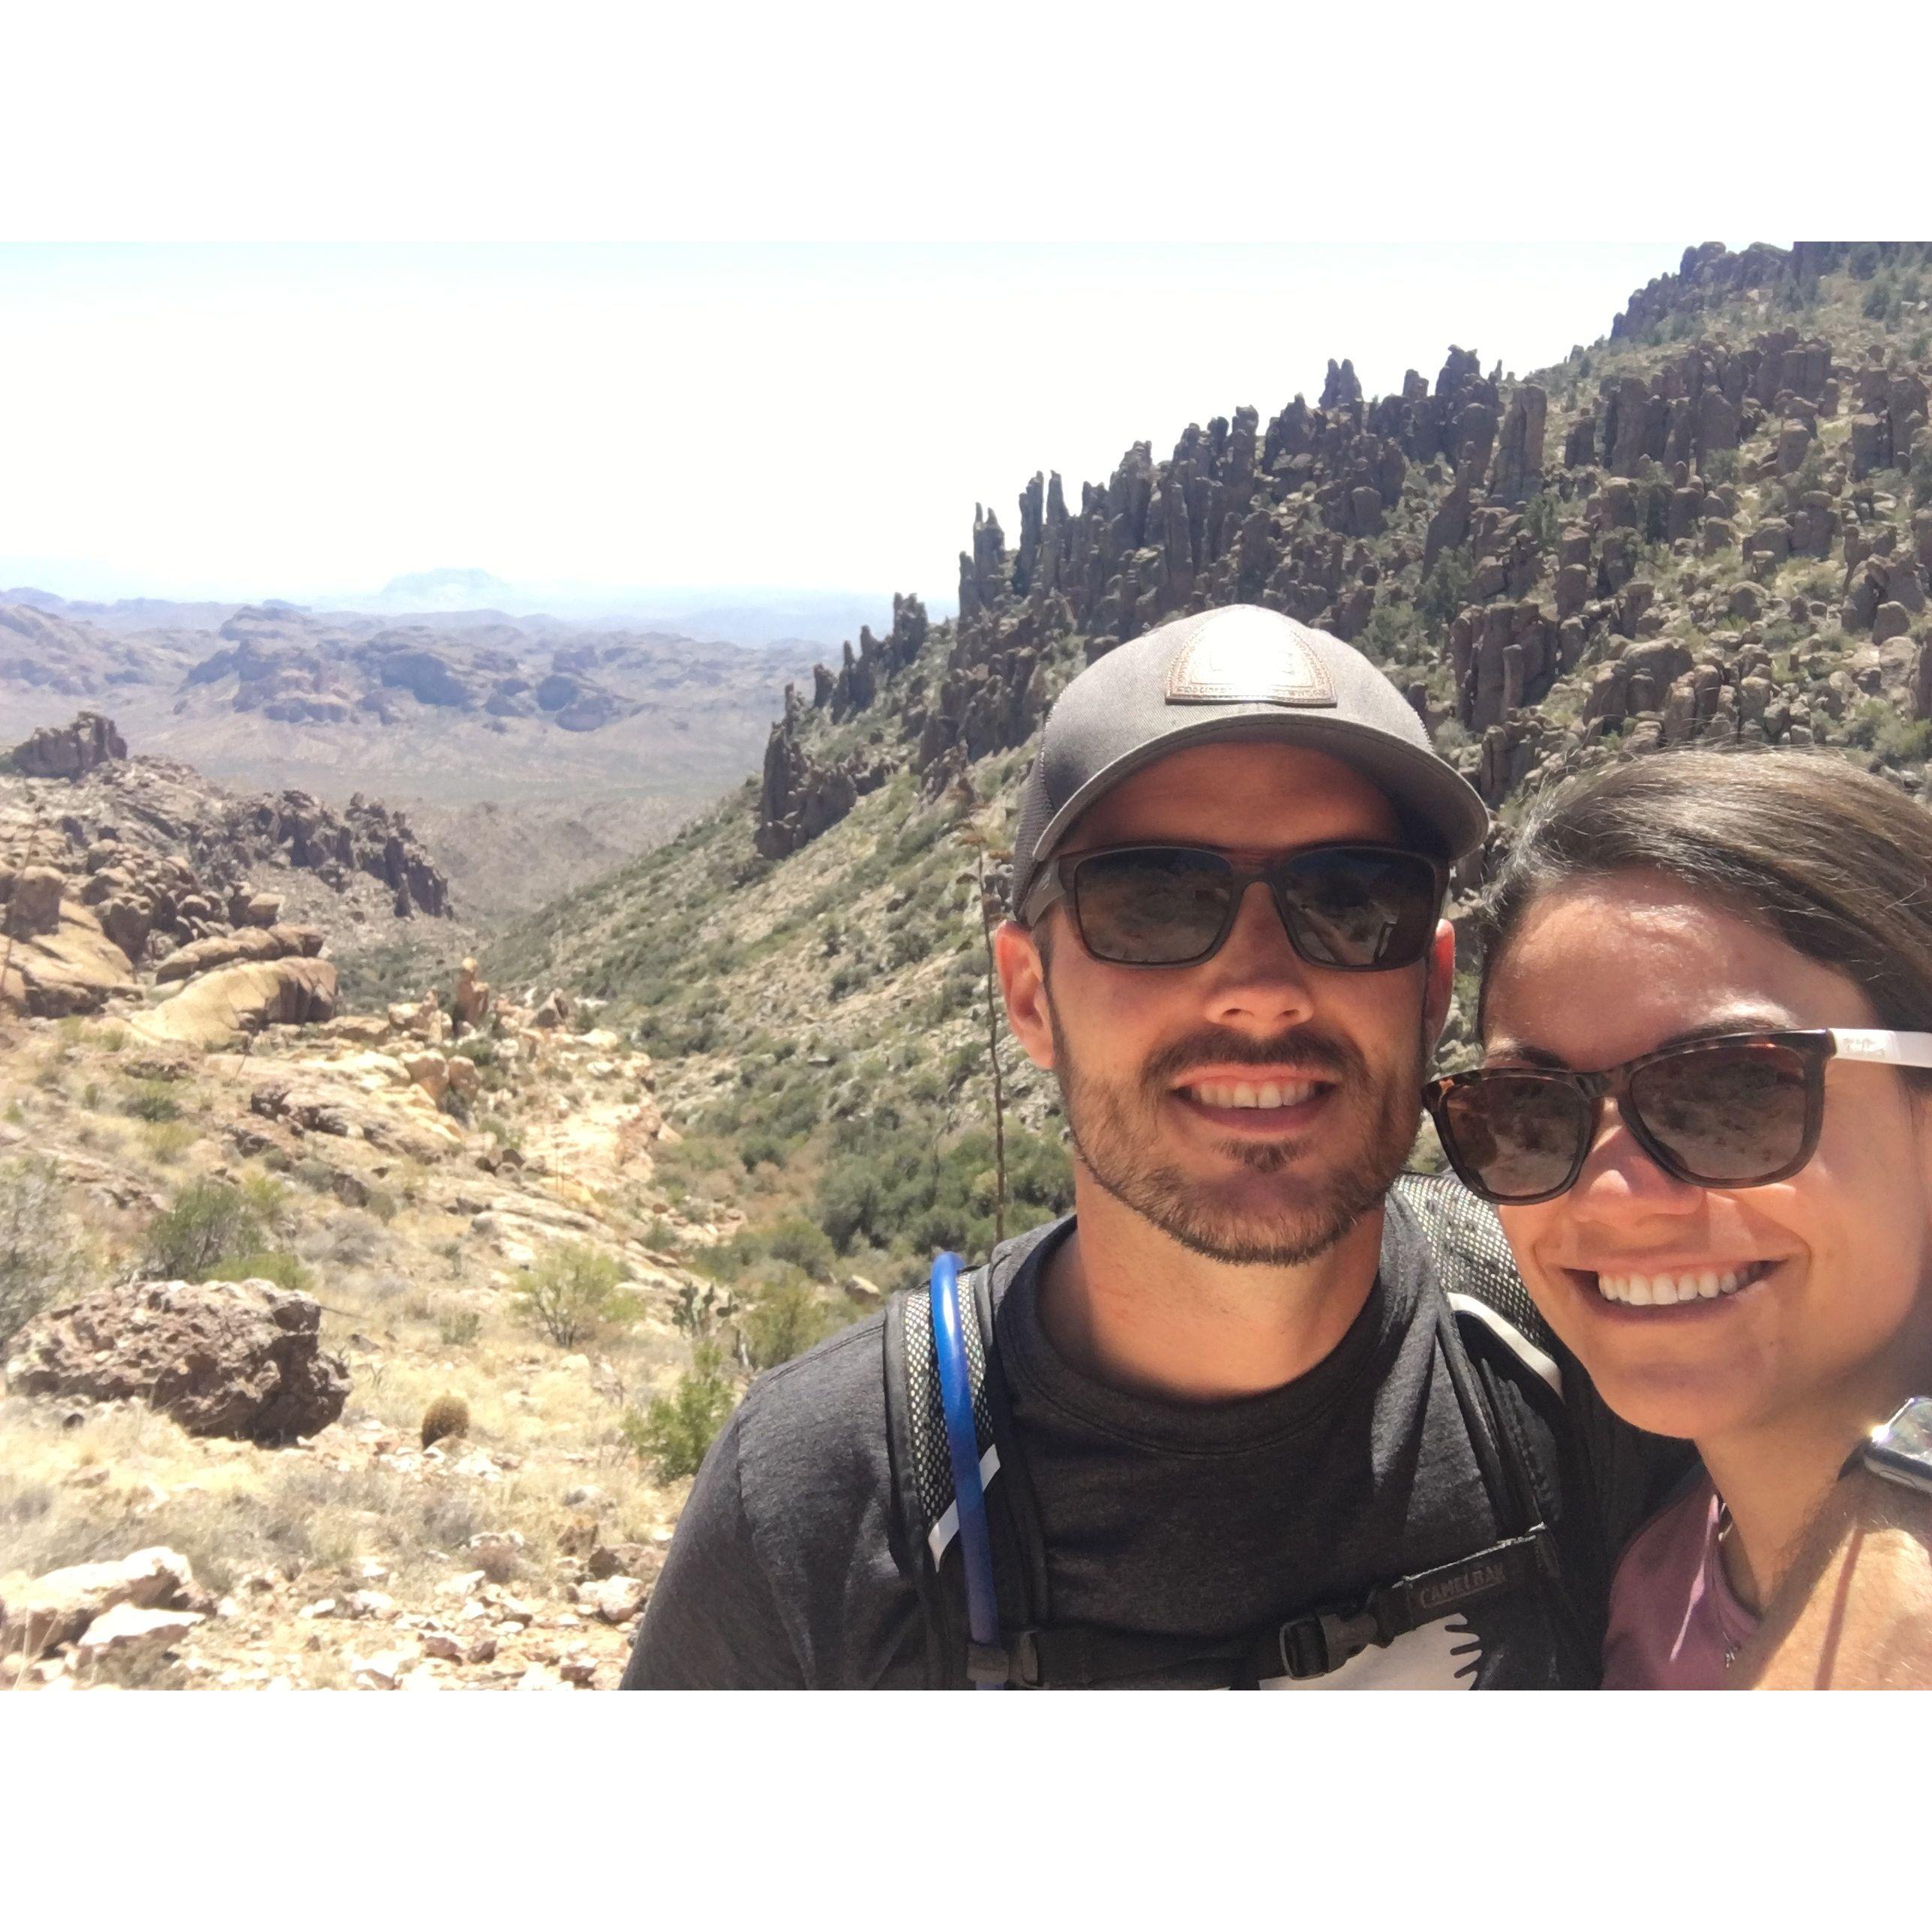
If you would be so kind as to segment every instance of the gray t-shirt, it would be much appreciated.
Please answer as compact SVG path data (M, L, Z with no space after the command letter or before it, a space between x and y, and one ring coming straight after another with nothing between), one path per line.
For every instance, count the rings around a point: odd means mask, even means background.
M1372 1587L1468 1556L1508 1534L1491 1505L1437 1332L1442 1293L1423 1238L1400 1201L1390 1200L1377 1282L1356 1322L1326 1360L1284 1388L1223 1403L1184 1405L1123 1392L1078 1373L1051 1346L1038 1316L1040 1268L1071 1219L1009 1244L994 1259L995 1339L1046 1541L1053 1620L1126 1634L1220 1642L1289 1616L1350 1606ZM892 1554L881 1326L875 1316L758 1379L706 1457L640 1630L624 1688L928 1688L934 1680L920 1599ZM1676 1444L1652 1456L1582 1389L1586 1420L1550 1386L1567 1372L1496 1316L1458 1312L1466 1349L1492 1362L1546 1520L1557 1532L1585 1630L1565 1648L1546 1593L1527 1591L1486 1600L1359 1655L1321 1687L1549 1688L1592 1682L1610 1558L1683 1464ZM1642 1478L1625 1507L1608 1510L1592 1461L1612 1453Z

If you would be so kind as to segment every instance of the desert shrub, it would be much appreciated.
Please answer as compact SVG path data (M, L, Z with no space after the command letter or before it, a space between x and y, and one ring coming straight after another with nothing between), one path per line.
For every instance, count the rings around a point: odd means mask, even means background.
M747 1360L754 1369L761 1370L776 1366L805 1352L844 1324L839 1313L827 1306L801 1270L784 1264L771 1279L752 1289L742 1300L735 1324Z
M77 1279L79 1268L72 1226L56 1173L50 1165L29 1160L0 1166L0 1354L18 1330L65 1294Z
M1472 571L1470 559L1462 550L1445 550L1423 580L1416 601L1416 608L1433 634L1446 629L1463 604Z
M1735 447L1708 452L1701 460L1701 472L1705 482L1714 487L1732 483L1736 478L1739 453Z
M436 1320L439 1340L446 1347L464 1347L474 1342L480 1334L482 1318L479 1310L458 1306L442 1307L436 1312Z
M847 1254L860 1242L887 1252L931 1253L948 1247L970 1255L989 1252L994 1237L995 1176L993 1138L989 1130L976 1130L945 1144L907 1131L899 1123L876 1118L868 1122L842 1124L820 1180L814 1204L815 1217L838 1253ZM1057 1141L1013 1126L1006 1133L1007 1224L1016 1230L1066 1210L1071 1203L1071 1172L1065 1149Z
M380 1224L368 1214L358 1210L346 1209L330 1215L314 1238L304 1240L304 1246L311 1257L347 1267L367 1267L382 1255L388 1244Z
M808 1274L821 1277L830 1274L834 1258L833 1245L821 1228L801 1215L786 1218L766 1232L764 1239L767 1251L776 1259L793 1264Z
M916 923L908 922L899 924L892 933L886 946L887 964L896 969L910 965L926 957L931 949L931 935Z
M1909 482L1912 502L1915 507L1923 507L1932 502L1932 438L1922 442L1914 454L1909 472Z
M161 1165L171 1165L178 1161L198 1137L195 1129L188 1123L178 1120L166 1120L144 1124L140 1137L150 1158Z
M1546 550L1555 550L1564 520L1564 512L1559 499L1547 490L1539 490L1523 504L1521 512L1528 528L1538 544Z
M762 1163L782 1167L788 1150L785 1137L770 1128L760 1126L750 1129L740 1135L737 1144L740 1159L748 1175Z
M748 1268L764 1256L764 1250L760 1238L750 1229L741 1228L728 1240L694 1248L686 1264L694 1271L713 1282L728 1285L741 1280Z
M515 1299L526 1318L560 1348L574 1348L596 1336L610 1323L627 1318L635 1312L635 1299L623 1288L616 1262L581 1244L561 1244L549 1250L533 1267L520 1270Z
M709 1448L728 1418L734 1405L734 1393L716 1345L701 1344L694 1349L694 1370L682 1376L671 1396L653 1399L643 1410L626 1409L619 1426L626 1444L641 1459L654 1466L660 1478L670 1481L695 1475Z
M168 1084L157 1079L140 1082L122 1097L122 1110L130 1117L150 1123L172 1122L179 1118L180 1106Z
M283 1249L260 1249L225 1258L213 1264L208 1271L207 1279L221 1280L266 1280L290 1290L306 1291L310 1280L308 1272L295 1252Z
M466 1402L461 1396L446 1392L435 1398L426 1408L421 1422L421 1443L425 1450L440 1438L466 1435L470 1426L470 1411Z
M1932 757L1932 722L1910 719L1894 711L1880 723L1873 736L1873 748L1881 758L1898 763L1924 762Z
M157 1215L147 1228L140 1262L146 1273L170 1279L207 1280L226 1262L260 1252L266 1247L265 1216L240 1188L213 1180L197 1180L182 1186L170 1207Z

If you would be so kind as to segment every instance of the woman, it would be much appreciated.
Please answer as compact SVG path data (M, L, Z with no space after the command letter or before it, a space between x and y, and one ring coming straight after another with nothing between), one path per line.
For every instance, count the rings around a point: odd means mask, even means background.
M1822 756L1677 754L1633 761L1565 791L1526 827L1490 895L1480 1022L1484 1067L1436 1083L1429 1100L1447 1151L1466 1183L1496 1202L1527 1286L1548 1323L1619 1414L1645 1430L1695 1440L1704 1470L1631 1544L1612 1586L1605 1688L1717 1688L1857 1440L1910 1395L1932 1393L1932 814L1881 781Z

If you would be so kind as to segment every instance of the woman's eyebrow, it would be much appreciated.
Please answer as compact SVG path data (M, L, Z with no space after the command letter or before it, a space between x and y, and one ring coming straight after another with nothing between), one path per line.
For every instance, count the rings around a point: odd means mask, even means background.
M1745 1010L1725 1012L1671 1034L1646 1051L1654 1052L1738 1034L1792 1031L1796 1029L1790 1014ZM1571 1070L1571 1064L1564 1055L1546 1048L1502 1038L1488 1043L1484 1054L1486 1063L1502 1058L1556 1070Z
M1492 1061L1498 1058L1558 1070L1569 1070L1569 1064L1562 1055L1541 1047L1518 1043L1504 1038L1489 1042L1485 1051L1485 1061Z

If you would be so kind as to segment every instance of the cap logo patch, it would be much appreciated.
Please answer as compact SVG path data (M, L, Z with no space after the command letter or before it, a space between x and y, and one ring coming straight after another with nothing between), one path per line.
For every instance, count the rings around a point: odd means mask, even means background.
M1246 632L1224 622L1212 626L1184 647L1168 673L1164 694L1168 704L1265 704L1300 707L1334 706L1338 700L1329 675L1306 646L1272 623L1263 632Z

